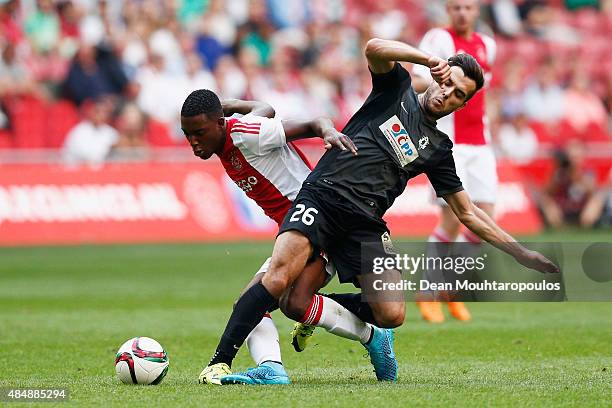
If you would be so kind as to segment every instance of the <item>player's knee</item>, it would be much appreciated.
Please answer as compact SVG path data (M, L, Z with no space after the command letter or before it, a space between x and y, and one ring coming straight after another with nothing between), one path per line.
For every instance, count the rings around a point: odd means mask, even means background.
M399 302L397 303L388 303L386 307L382 310L375 314L375 318L378 326L382 328L395 328L400 326L403 324L405 316L405 304Z
M266 274L262 280L262 283L270 293L274 296L278 298L282 295L291 284L290 275L288 269L288 265L282 264L278 264L274 269L271 268Z
M305 315L312 300L312 294L309 298L293 291L287 291L281 298L279 305L284 315L291 319L296 321L300 321Z

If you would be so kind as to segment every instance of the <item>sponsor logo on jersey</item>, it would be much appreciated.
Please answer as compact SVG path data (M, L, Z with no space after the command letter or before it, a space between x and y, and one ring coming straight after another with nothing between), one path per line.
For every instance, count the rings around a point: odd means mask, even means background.
M429 140L428 136L424 135L419 140L419 149L422 150L426 148L429 144Z
M230 155L230 161L232 165L235 170L240 171L243 167L241 162L235 151L232 151Z
M381 125L379 127L382 132L385 136L393 149L399 161L401 166L405 166L419 157L418 153L408 133L399 119L396 115L394 115Z
M389 232L386 232L381 235L381 241L383 249L387 254L395 254L395 251L393 243L390 236Z

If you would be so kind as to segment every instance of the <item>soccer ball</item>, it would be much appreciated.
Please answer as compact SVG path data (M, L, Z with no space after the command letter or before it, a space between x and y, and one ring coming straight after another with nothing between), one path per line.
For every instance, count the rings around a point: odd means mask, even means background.
M117 376L123 383L134 384L147 384L156 385L160 383L167 374L169 363L168 355L160 344L153 339L146 337L136 337L125 342L119 349L116 355L115 364L115 368Z

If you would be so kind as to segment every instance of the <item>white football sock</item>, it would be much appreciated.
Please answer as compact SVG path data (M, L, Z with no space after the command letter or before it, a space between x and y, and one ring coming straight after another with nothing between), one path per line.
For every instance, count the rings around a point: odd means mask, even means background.
M310 306L302 322L311 325L324 328L331 333L341 337L366 343L370 339L373 328L370 324L362 321L357 316L335 301L333 299L319 295L314 295Z
M476 257L482 250L482 240L476 235L470 231L466 230L458 235L457 239L454 241L459 244L454 247L453 254L465 256L470 257Z
M259 324L252 330L246 340L247 347L251 356L256 364L259 365L266 361L273 361L282 363L278 331L269 313L266 314Z

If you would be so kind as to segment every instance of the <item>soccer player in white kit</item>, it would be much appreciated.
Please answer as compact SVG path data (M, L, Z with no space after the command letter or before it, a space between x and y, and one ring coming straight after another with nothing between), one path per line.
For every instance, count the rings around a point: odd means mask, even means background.
M464 108L440 119L437 126L454 141L453 152L457 173L465 189L477 206L486 212L489 216L493 215L498 181L495 157L490 144L490 135L485 108L485 100L486 90L483 89L472 98ZM479 15L479 2L475 0L447 0L446 9L450 19L450 27L432 29L427 32L418 47L431 55L446 59L457 53L465 52L473 56L484 70L486 88L491 78L491 68L495 58L496 46L494 39L484 34L475 32L475 25ZM450 249L450 245L440 245L435 243L466 242L459 247L463 252L478 252L481 242L480 238L467 229L461 230L461 224L448 205L443 204L439 222L429 238L428 253L439 251L441 247ZM442 322L445 318L440 304L422 293L417 303L424 319L431 322ZM416 64L413 70L413 86L416 92L423 92L432 80L428 68ZM471 319L470 313L462 302L448 302L449 311L456 319L466 321ZM472 256L474 254L462 253L453 255Z

